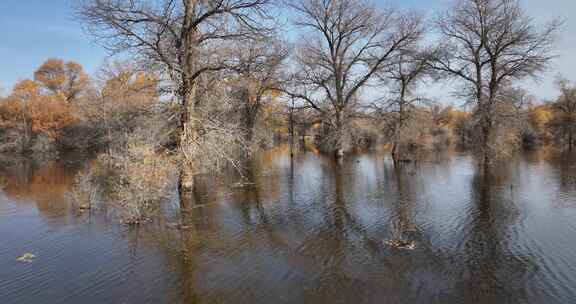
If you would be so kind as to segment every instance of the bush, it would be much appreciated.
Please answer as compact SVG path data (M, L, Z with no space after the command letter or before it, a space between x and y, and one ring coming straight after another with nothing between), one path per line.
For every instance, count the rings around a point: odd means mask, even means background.
M93 166L86 172L80 173L76 178L74 194L80 208L92 208L97 203L101 203L116 214L122 223L130 225L137 225L152 220L155 212L159 210L160 204L168 195L175 180L175 163L172 157L168 155L157 153L154 148L148 145L137 143L131 140L123 149L100 155Z

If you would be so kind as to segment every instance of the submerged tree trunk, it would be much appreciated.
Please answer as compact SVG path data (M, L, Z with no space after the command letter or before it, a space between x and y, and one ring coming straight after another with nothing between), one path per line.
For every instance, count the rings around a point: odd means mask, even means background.
M400 106L400 111L398 121L397 121L393 131L392 138L392 146L391 155L394 162L395 163L396 163L400 160L401 156L400 147L401 143L400 142L400 133L404 125L404 119L403 106Z
M180 125L179 144L179 149L181 153L182 159L180 164L180 168L178 184L178 188L180 196L181 208L184 209L189 209L193 203L192 200L192 193L194 189L195 164L193 159L194 155L194 143L198 140L197 117L195 102L195 88L193 84L189 84L190 88L184 93Z
M487 103L481 101L485 100L481 91L478 91L477 96L480 101L479 109L478 109L480 117L480 142L476 144L479 145L480 155L484 166L487 167L491 164L492 160L493 152L491 148L491 134L493 131L493 123L491 115L492 106L493 102L493 97L490 97L487 101Z
M181 198L188 195L193 191L194 185L194 176L195 172L194 167L193 150L193 144L197 141L198 133L197 127L196 90L196 84L193 76L196 66L196 57L195 47L197 32L194 23L194 19L196 16L196 6L197 4L195 0L184 0L184 9L185 9L181 35L180 39L181 43L178 55L180 66L182 66L180 90L182 109L180 120L179 149L183 159L181 163L179 176L178 187ZM186 200L181 199L181 204L185 205Z
M293 161L294 153L295 137L294 139L295 133L294 113L294 101L292 98L292 106L290 107L289 118L289 123L288 121L289 126L290 146L290 153L291 161Z
M335 140L335 144L334 151L336 159L340 159L343 158L344 154L344 126L342 114L341 110L337 110L336 113L336 121Z
M490 128L487 124L487 122L484 122L482 128L482 134L481 151L481 155L483 163L485 167L489 166L491 162L491 158L490 139L490 132L491 132Z
M393 127L392 142L392 150L391 152L393 160L396 163L402 159L407 160L409 159L405 155L401 155L406 153L406 147L403 147L401 140L402 133L407 125L409 110L410 102L406 99L407 97L410 81L403 74L398 78L399 84L398 114L398 117ZM402 67L400 67L400 73L402 73Z
M398 146L396 142L394 141L392 145L392 148L391 153L392 159L395 165L397 164L399 160Z
M195 103L195 89L192 83L191 85L190 89L185 91L183 98L183 103L181 117L181 122L179 138L179 149L183 158L180 167L178 184L178 188L181 199L181 208L186 209L190 208L192 204L191 195L194 189L194 177L195 173L193 160L190 151L198 137L196 122L197 121Z

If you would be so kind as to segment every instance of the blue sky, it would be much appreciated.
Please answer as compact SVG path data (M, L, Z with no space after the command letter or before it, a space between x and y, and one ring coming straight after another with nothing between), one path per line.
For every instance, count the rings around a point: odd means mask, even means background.
M71 6L75 0L0 0L0 86L4 88L4 93L10 89L16 81L32 77L33 71L48 58L57 57L78 62L84 66L91 73L103 60L106 54L101 48L91 42L91 38L84 34L79 23L73 18Z
M80 24L73 16L72 5L78 0L0 0L0 86L6 94L16 81L32 77L33 72L46 58L57 57L67 60L72 60L82 64L89 73L93 73L106 57L106 52L92 42L91 38L83 32ZM539 99L549 99L555 97L554 78L559 72L576 82L576 25L576 18L569 15L576 12L576 0L521 0L522 4L538 23L557 16L563 16L566 20L558 47L559 58L554 63L553 71L543 76L539 83L527 82L524 86ZM451 0L393 0L389 1L397 6L412 7L417 8L429 15L445 6ZM449 100L450 84L429 85L428 96L443 100ZM374 0L380 5L386 2L382 0Z

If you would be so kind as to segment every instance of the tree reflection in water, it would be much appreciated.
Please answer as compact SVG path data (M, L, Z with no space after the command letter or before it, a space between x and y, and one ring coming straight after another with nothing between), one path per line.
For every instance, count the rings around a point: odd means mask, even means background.
M44 213L48 216L56 217L66 215L70 209L71 203L70 194L76 173L80 171L85 163L81 161L77 162L49 161L35 161L19 158L4 158L0 160L0 186L3 193L14 202L21 204L34 204L39 212Z
M127 287L115 281L146 275L149 279L136 283L146 287L147 292L132 293L132 298L145 302L155 299L161 302L196 303L378 303L384 300L395 303L562 303L575 294L576 269L571 266L576 248L569 244L574 232L572 222L576 216L569 204L557 205L554 198L566 196L565 202L576 196L568 169L562 167L563 160L527 154L485 172L476 168L473 159L465 155L444 156L414 164L395 166L385 155L374 153L352 155L340 163L313 153L298 154L292 159L287 151L279 149L247 162L243 174L231 173L221 178L197 176L195 191L183 209L176 193L161 217L137 229L120 228L118 233L110 233L111 222L62 222L69 234L89 228L91 232L70 240L82 245L66 247L70 254L91 255L80 250L87 247L80 239L96 244L103 238L112 238L118 245L94 245L93 250L109 260L98 273L105 273L107 293L124 294ZM74 174L82 165L55 162L41 166L22 163L1 168L4 197L22 206L34 202L40 217L68 217L66 197ZM415 243L413 250L402 250L385 242L394 239ZM78 296L90 296L92 292L105 292L96 288L78 292ZM62 286L47 281L54 293L63 292ZM13 293L33 300L33 294ZM64 271L73 265L57 264ZM38 247L48 246L39 239Z

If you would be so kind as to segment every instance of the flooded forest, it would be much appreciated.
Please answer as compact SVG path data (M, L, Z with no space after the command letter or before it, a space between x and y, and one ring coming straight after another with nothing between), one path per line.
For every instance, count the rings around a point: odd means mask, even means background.
M576 81L557 73L554 99L540 100L525 85L554 71L558 42L568 30L562 18L537 22L519 0L455 0L431 13L370 0L154 0L84 0L72 2L71 17L89 40L110 54L96 70L88 72L81 62L51 56L0 96L0 304L55 303L570 303L576 301ZM439 85L448 97L442 101L429 92Z

